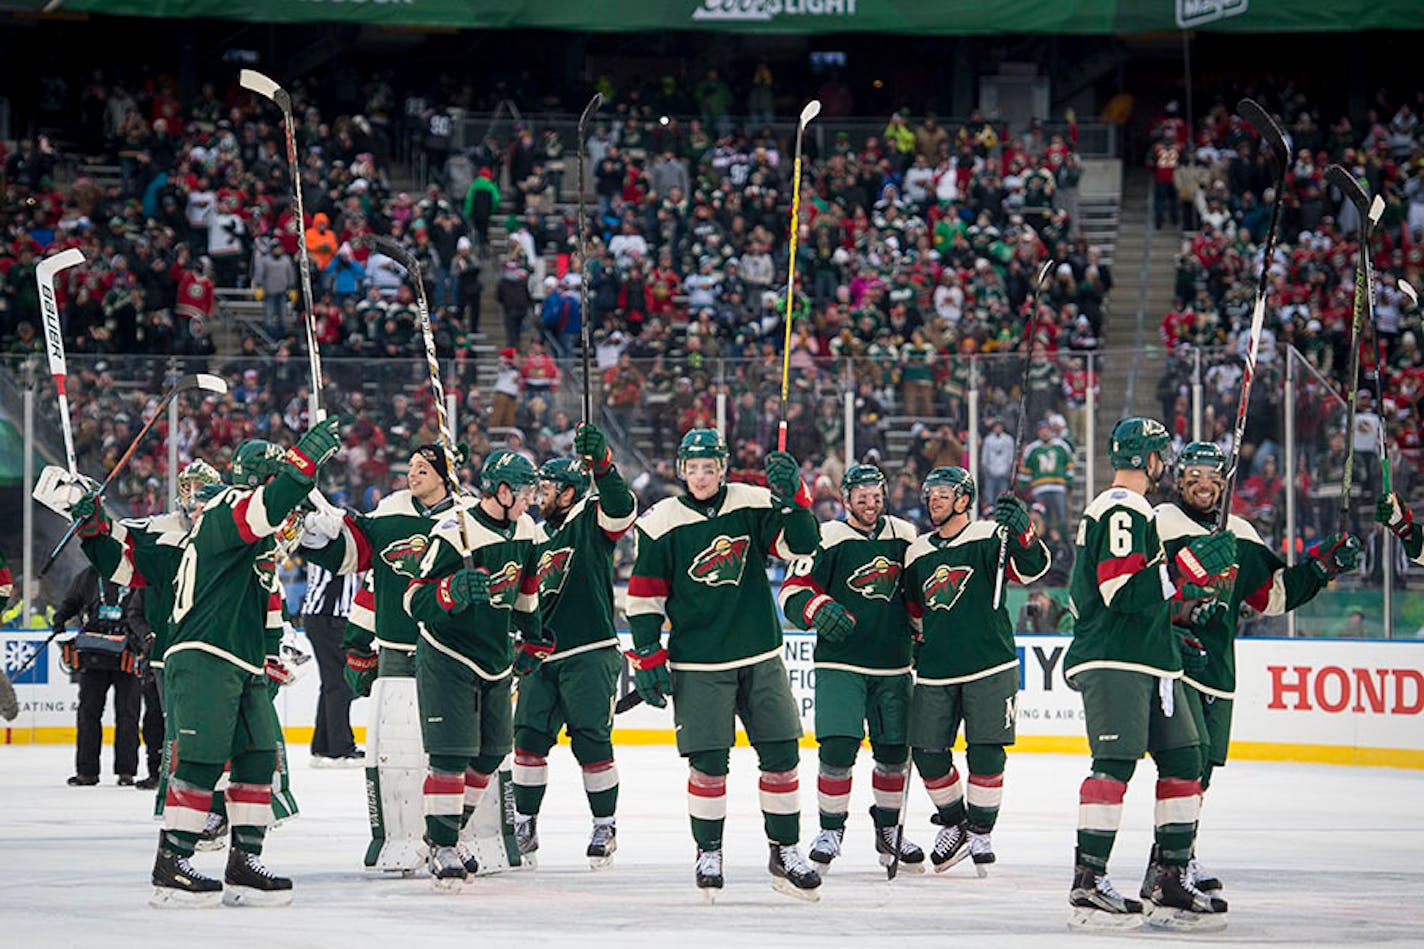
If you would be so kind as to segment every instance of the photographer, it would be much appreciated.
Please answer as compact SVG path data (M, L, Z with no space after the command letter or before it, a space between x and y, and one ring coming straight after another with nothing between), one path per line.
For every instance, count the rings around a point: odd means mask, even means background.
M80 690L77 717L76 773L67 781L70 786L91 786L99 783L99 760L103 734L102 717L109 689L113 688L115 700L114 770L120 786L132 786L137 769L141 683L136 673L144 649L124 619L123 602L131 591L109 581L102 581L91 566L78 575L55 612L55 631L62 631L72 618L79 617L81 633L63 646L64 656L77 678Z
M1061 632L1059 627L1066 610L1060 603L1043 590L1034 590L1029 593L1027 602L1020 610L1015 631L1019 633L1038 634L1051 634Z

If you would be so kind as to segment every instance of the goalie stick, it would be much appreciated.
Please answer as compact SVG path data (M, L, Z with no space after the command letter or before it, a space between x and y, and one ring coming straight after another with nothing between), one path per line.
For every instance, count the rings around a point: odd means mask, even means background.
M221 394L228 392L227 384L221 377L205 373L197 373L182 376L164 396L149 419L140 430L97 489L96 499L102 498L108 487L124 469L145 437L158 421L166 415L165 410L176 396L184 392L200 390ZM39 576L43 577L70 541L80 525L79 520L73 520L39 572Z
M84 262L86 257L76 248L70 248L42 260L36 267L35 273L42 313L49 369L55 385L67 465L70 473L77 478L77 466L72 427L66 390L67 370L62 328L55 292L55 279L60 271Z
M592 393L590 376L591 372L591 352L589 318L587 303L587 276L586 243L587 222L585 204L586 125L591 116L599 109L603 101L602 93L595 93L581 114L577 125L578 145L578 201L577 205L578 225L579 284L583 383L583 420L585 424L593 424Z
M1237 113L1256 129L1276 157L1277 169L1270 222L1263 253L1253 308L1248 348L1242 376L1241 387L1217 526L1217 532L1226 530L1239 468L1241 445L1245 433L1246 417L1263 328L1267 292L1273 252L1278 232L1285 179L1290 164L1291 146L1287 136L1263 108L1252 99L1244 98L1238 102Z

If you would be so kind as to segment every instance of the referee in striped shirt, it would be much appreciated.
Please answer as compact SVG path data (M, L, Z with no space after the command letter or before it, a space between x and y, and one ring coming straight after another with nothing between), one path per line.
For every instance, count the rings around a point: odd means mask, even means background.
M306 635L311 644L320 673L320 689L311 746L313 767L360 766L364 764L364 754L355 744L349 720L349 707L355 696L344 680L345 657L342 642L352 602L365 574L336 576L316 564L307 563L307 586L301 607Z

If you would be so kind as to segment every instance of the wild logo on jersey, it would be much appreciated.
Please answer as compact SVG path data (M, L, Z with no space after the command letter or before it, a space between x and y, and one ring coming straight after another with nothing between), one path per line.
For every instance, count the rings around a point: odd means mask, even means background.
M537 569L540 598L558 596L566 580L573 552L572 546L543 551L540 557Z
M273 548L257 557L253 562L253 568L263 589L270 593L275 592L281 592L282 588L277 575L277 567L276 550Z
M901 571L901 565L884 556L878 556L852 572L846 581L848 587L868 599L878 599L889 601L897 588Z
M521 568L517 562L510 561L490 572L489 589L490 606L499 609L512 609L519 592Z
M968 581L974 572L972 567L940 565L925 581L922 587L924 603L927 609L951 610L964 591Z
M381 558L395 573L412 579L420 576L420 563L428 547L429 539L426 535L417 534L392 542L381 551Z
M735 585L740 583L746 561L747 552L750 541L747 535L732 537L718 534L706 548L694 556L687 574L694 580L710 586Z

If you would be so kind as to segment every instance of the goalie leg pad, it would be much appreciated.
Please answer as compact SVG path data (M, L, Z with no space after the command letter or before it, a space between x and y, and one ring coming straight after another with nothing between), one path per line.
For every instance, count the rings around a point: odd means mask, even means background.
M490 779L486 792L481 795L473 812L462 828L459 839L476 858L479 865L477 875L482 876L513 870L533 868L533 860L520 854L515 835L515 787L512 774L511 755L507 757Z
M425 860L423 790L427 762L421 738L415 678L403 676L380 676L373 683L367 739L367 762L374 762L374 767L367 767L367 802L373 840L366 854L366 867L383 872L414 872L423 866Z

